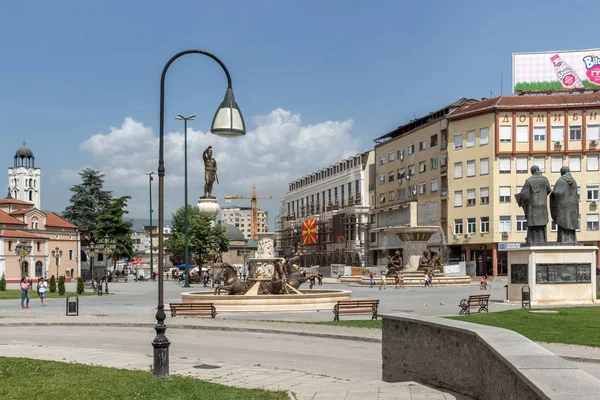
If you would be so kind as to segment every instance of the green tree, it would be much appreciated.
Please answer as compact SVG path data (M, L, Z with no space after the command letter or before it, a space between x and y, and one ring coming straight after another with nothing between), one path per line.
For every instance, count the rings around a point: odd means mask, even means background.
M50 279L49 287L49 291L52 293L56 292L56 280L54 275L52 275Z
M127 201L132 197L126 196L117 198L111 199L109 203L103 209L96 219L96 227L93 232L96 238L109 238L110 242L116 246L111 255L114 267L119 259L124 257L131 258L134 256L133 244L131 236L133 223L123 218L128 214L127 207Z
M104 182L104 175L98 171L88 167L79 173L82 180L80 184L73 186L70 190L73 194L68 205L61 216L78 227L82 237L87 237L91 243L97 243L98 238L95 233L98 219L104 208L110 204L112 195L110 191L103 190Z
M79 277L77 280L77 286L76 290L78 294L80 294L84 292L84 281L82 277Z
M212 225L213 219L207 216L200 214L197 208L188 205L188 218L189 248L190 264L202 265L208 258L211 250L221 253L228 251L230 239L226 234L225 228L218 224ZM185 209L182 207L172 215L172 228L170 237L168 237L165 244L170 257L171 262L175 265L182 263L184 259L185 227Z
M2 276L0 278L0 291L6 291L6 282L5 273L2 273Z
M64 275L62 275L59 277L58 284L58 292L60 296L64 295L66 290L65 287L65 279Z

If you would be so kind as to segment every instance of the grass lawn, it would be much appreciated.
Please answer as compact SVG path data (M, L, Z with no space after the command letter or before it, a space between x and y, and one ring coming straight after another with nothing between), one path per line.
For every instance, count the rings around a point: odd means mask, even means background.
M62 296L58 294L58 291L52 293L48 291L46 293L46 298L65 298L68 296L87 296L96 295L96 293L91 291L91 289L79 295L74 292L66 292ZM5 291L0 291L0 300L7 299L21 299L21 289L8 289ZM29 294L31 300L36 299L40 299L36 291L32 289Z
M480 324L504 328L515 331L534 341L581 345L588 346L600 347L600 335L598 335L598 326L600 326L600 307L584 307L554 308L560 314L532 314L526 309L511 310L500 312L476 314L464 316L447 317L451 319Z
M76 364L18 358L0 357L0 380L5 398L13 400L28 400L34 398L38 400L73 399L83 400L143 399L182 399L280 400L289 399L285 391L270 391L258 389L241 389L205 382L189 377L173 376L171 380L163 380L155 379L150 372L125 370Z
M382 327L382 319L378 320L344 320L337 322L332 321L322 322L305 322L308 323L318 325L342 326L347 327L366 328L381 329Z

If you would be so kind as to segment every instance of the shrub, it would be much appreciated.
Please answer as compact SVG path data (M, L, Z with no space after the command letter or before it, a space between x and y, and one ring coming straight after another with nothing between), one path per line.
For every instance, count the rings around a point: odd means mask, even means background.
M81 277L80 276L77 280L77 288L76 290L78 294L80 294L84 292L84 279Z
M5 275L4 272L0 278L0 291L6 291L6 282Z
M50 279L49 287L49 291L52 293L56 292L56 280L54 275L52 275Z
M65 294L65 279L64 275L62 276L60 276L58 282L58 291L61 296Z

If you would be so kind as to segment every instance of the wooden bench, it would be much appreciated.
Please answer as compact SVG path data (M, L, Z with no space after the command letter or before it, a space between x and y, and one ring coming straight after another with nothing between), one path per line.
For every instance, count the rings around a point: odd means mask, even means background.
M377 320L378 316L378 308L379 300L346 300L344 301L338 301L333 310L334 316L334 321L339 321L340 314L354 314L363 313L372 314L372 320Z
M478 313L483 311L488 312L488 305L490 294L484 295L470 295L468 299L462 299L459 304L460 309L460 314L471 314L470 311L471 308L479 308Z
M171 317L182 316L210 316L215 319L217 313L216 309L213 303L170 303Z

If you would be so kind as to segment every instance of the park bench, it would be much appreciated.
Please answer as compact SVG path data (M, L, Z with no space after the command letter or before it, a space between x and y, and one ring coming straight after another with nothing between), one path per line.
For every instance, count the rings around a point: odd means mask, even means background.
M215 319L217 313L216 309L213 303L170 303L171 317L182 316L210 316Z
M459 307L461 307L460 314L471 314L470 309L473 308L478 308L478 313L483 311L488 312L488 305L490 294L484 295L471 295L466 299L462 299L459 304Z
M124 280L122 281L127 282L128 280L128 276L116 276L116 275L112 277L112 280L116 282L120 281L118 280Z
M333 310L334 316L334 321L339 321L340 314L357 314L361 313L372 314L372 320L377 320L378 314L378 308L379 300L345 300L343 301L338 301Z

